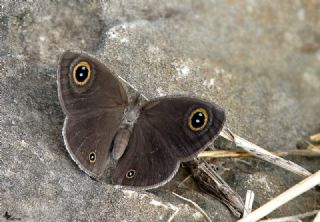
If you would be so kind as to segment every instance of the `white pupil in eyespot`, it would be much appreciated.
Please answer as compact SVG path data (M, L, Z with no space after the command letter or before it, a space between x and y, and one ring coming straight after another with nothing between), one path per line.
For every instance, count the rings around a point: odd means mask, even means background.
M130 178L131 178L135 175L135 171L133 170L131 170L127 172L127 177Z
M203 127L206 121L205 114L200 111L198 112L193 113L191 119L191 123L192 127L196 128L200 128Z
M90 71L88 67L83 65L84 66L81 66L77 67L76 71L75 72L75 77L76 81L81 83L85 84L88 79L90 76Z

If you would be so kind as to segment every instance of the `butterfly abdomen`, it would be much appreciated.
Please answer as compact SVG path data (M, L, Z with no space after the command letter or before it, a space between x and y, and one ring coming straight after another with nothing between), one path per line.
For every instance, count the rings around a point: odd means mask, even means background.
M126 148L128 144L131 133L131 131L128 126L124 128L120 128L115 137L113 145L112 154L113 159L118 160L119 160L124 153Z

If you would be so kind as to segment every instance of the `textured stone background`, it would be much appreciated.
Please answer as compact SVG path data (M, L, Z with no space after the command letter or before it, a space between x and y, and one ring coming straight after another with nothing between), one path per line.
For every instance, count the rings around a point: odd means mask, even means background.
M174 0L170 1L147 0L135 1L104 0L98 1L20 1L0 0L0 202L0 220L4 220L5 212L24 221L167 221L176 210L180 209L173 221L206 221L198 211L173 195L174 191L197 202L215 221L235 221L226 208L212 197L194 190L176 187L188 175L182 170L172 182L164 187L151 192L137 192L117 189L103 182L95 182L79 170L69 157L64 148L61 132L64 117L58 102L56 84L56 66L58 56L66 49L81 50L92 54L104 62L116 73L124 78L150 98L173 94L196 95L216 102L226 109L228 119L227 124L236 133L271 150L280 149L287 150L295 148L297 142L320 130L320 0L302 1L297 0L271 1ZM261 161L250 161L251 167L242 162L228 161L229 171L223 175L243 197L247 188L256 191L255 208L302 179ZM288 215L320 208L320 192L310 191L276 211L273 216ZM312 171L319 169L320 160L313 158L294 158L293 160Z

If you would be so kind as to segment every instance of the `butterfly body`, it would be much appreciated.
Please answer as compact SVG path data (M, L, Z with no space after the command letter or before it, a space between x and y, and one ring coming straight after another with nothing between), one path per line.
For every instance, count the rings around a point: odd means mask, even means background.
M70 155L83 171L95 178L100 178L106 170L110 159L118 160L111 177L114 184L142 189L149 189L158 187L169 181L177 172L180 161L190 160L216 138L222 128L225 121L224 111L215 104L200 99L188 97L161 97L144 103L139 96L130 103L125 90L116 76L106 67L98 61L87 55L67 51L62 56L59 63L57 82L60 103L66 116L63 131L63 135L66 147Z
M133 101L132 103L128 105L124 112L122 122L116 135L114 139L114 141L112 149L112 156L114 160L119 160L120 158L123 154L124 153L129 141L134 125L139 117L140 113L140 109L139 106L142 102L142 98L139 94Z

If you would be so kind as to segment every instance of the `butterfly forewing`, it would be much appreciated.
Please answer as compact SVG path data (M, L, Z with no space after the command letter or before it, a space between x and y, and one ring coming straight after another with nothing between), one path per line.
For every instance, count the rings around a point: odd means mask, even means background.
M62 56L60 60L58 72L58 91L60 103L66 115L63 132L66 147L72 158L79 166L83 170L91 176L96 178L101 176L105 169L109 156L113 138L121 122L124 110L128 101L126 93L120 82L106 67L96 60L86 55L67 51Z

